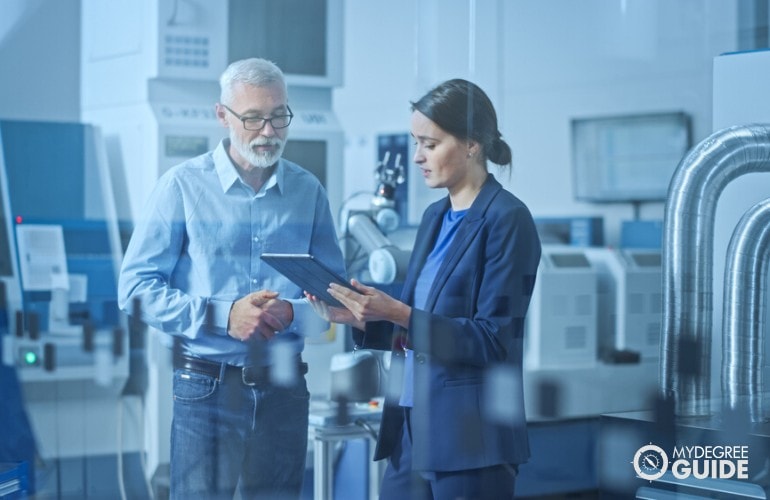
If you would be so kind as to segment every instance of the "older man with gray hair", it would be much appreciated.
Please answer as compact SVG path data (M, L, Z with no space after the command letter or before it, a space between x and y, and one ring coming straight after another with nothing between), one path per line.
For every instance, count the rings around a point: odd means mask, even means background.
M120 307L129 313L138 300L142 321L161 332L166 345L175 346L171 443L171 497L181 499L200 498L232 498L237 489L242 498L298 498L301 492L306 457L309 395L304 375L308 368L301 358L305 335L319 335L329 326L316 318L301 289L260 260L262 252L311 253L343 276L345 271L325 190L314 175L282 157L292 117L284 76L275 63L255 58L233 62L220 77L221 94L215 115L230 134L214 150L173 167L160 178L145 207L145 215L135 228L124 259L119 282Z

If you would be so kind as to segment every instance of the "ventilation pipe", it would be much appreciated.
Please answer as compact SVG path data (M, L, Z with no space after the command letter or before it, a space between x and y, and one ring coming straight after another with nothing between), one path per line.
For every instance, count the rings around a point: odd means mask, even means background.
M770 198L752 207L741 219L733 234L728 249L728 259L725 272L723 330L722 383L723 394L729 409L747 413L753 423L763 421L762 409L765 309L767 290L767 277L770 255Z
M770 172L770 125L748 125L728 128L714 133L696 146L681 161L670 184L665 210L663 246L663 329L661 341L660 382L662 395L673 399L675 414L681 416L702 416L710 414L711 353L713 296L712 289L713 261L713 236L714 220L718 198L729 183L743 174L754 172Z

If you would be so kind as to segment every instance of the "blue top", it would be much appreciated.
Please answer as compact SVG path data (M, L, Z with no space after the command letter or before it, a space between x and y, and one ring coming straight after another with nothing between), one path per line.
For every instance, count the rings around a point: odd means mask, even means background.
M424 309L429 292L434 280L452 242L459 226L464 217L467 213L468 209L456 211L450 210L446 211L443 219L441 228L434 246L425 263L420 273L415 286L413 306L419 309Z
M344 277L345 271L325 190L315 176L292 162L281 159L273 174L257 193L242 181L227 152L229 140L225 139L212 151L173 167L161 177L145 205L145 217L136 225L125 255L119 279L118 298L121 309L130 314L134 298L140 300L142 321L168 335L162 337L164 344L172 346L174 337L182 339L182 353L232 365L259 364L267 361L247 359L251 342L242 342L227 335L229 312L234 301L250 293L265 289L277 291L280 298L293 303L294 321L276 338L291 342L297 354L303 350L303 336L319 336L330 326L317 316L302 295L302 290L258 258L263 252L310 253ZM211 313L207 321L207 308Z
M442 225L433 248L428 256L416 282L413 307L420 309L424 309L433 282L452 242L460 224L467 213L468 209L456 211L449 209L444 215ZM399 402L399 406L413 407L414 365L414 355L412 350L407 350L405 359L403 388Z

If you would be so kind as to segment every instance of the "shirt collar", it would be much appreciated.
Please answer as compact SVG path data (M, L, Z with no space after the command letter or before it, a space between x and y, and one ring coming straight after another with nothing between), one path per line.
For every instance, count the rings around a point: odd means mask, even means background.
M227 151L230 144L229 138L224 138L213 152L213 158L215 167L223 192L227 192L234 185L240 182L240 178L238 172ZM280 194L284 192L284 187L285 167L283 159L280 158L274 172L262 188L260 192L264 192L276 185L277 185Z

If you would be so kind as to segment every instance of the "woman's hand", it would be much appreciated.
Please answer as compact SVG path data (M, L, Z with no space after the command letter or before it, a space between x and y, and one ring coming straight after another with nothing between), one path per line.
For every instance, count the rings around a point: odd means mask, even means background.
M360 322L384 320L397 324L407 329L411 312L411 307L391 297L385 293L373 287L366 286L355 280L351 280L351 284L357 291L332 283L328 290L331 295L345 306L347 312Z
M315 312L322 318L327 321L335 323L347 324L363 330L365 327L363 322L358 321L348 309L344 308L329 306L326 302L311 294L305 291L304 294Z

